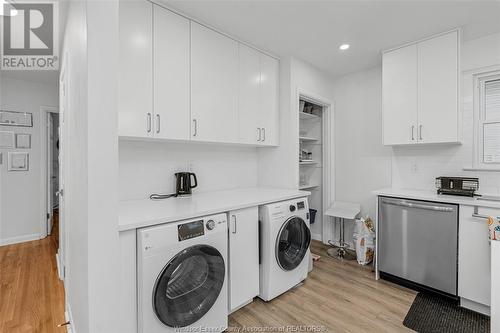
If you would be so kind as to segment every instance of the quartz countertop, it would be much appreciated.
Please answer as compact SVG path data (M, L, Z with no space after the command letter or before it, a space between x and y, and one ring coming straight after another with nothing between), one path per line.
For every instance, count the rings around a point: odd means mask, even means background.
M385 196L419 200L431 201L445 203L450 203L462 205L495 208L500 209L500 201L488 200L483 200L482 197L467 197L447 195L438 195L436 191L403 189L391 188L387 188L374 191L373 193L379 196Z
M162 200L152 200L148 199L136 200L125 200L120 202L119 207L119 231L123 231L172 222L240 209L281 201L305 197L309 196L311 192L305 191L288 189L262 188L249 188L208 192L200 193L196 193L189 197L174 197Z

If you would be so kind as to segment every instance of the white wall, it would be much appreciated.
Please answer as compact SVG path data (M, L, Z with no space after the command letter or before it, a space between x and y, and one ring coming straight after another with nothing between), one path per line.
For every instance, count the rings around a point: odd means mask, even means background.
M118 227L118 204L119 200L118 185L118 108L117 104L118 70L117 58L119 54L118 1L99 1L87 0L88 64L88 215L89 249L89 295L90 321L89 332L102 333L123 331L120 315L121 300L120 295L120 251Z
M391 148L382 146L382 138L381 125L382 121L381 102L381 68L360 72L335 80L333 88L336 110L335 136L336 182L336 199L341 201L356 202L362 205L362 215L375 216L375 203L371 191L391 185ZM350 232L351 228L345 228Z
M86 1L71 1L68 10L68 16L63 48L61 53L63 62L67 64L65 70L67 99L68 105L61 101L61 110L64 114L64 123L60 123L62 133L61 142L61 151L64 155L61 167L65 172L65 176L60 179L64 184L64 197L65 205L60 208L60 220L62 227L66 229L66 239L64 233L60 234L65 260L67 266L65 283L66 295L66 302L69 306L71 325L76 332L90 332L89 302L89 272L88 263L90 259L88 251L89 246L88 217L88 202L87 125L87 41L86 18ZM68 137L64 137L64 132L68 132Z
M280 62L280 147L259 150L259 170L258 177L259 185L266 186L297 189L299 182L299 167L298 163L299 141L299 130L298 99L297 93L298 88L333 102L332 85L332 79L312 66L295 58L285 57ZM314 238L321 240L323 224L322 214L317 214L316 221L310 228ZM319 212L323 212L321 191L314 191L309 199L311 208L315 208Z
M41 138L41 115L40 106L58 107L58 92L57 81L52 84L42 83L13 79L0 74L0 108L13 111L31 112L33 116L33 128L21 127L0 126L0 131L9 131L17 133L31 133L31 149L0 149L3 159L0 169L0 245L5 244L37 239L45 232L41 227L44 220L44 210L41 167L42 163L41 148L45 138ZM29 172L7 172L7 155L8 151L24 151L29 153Z
M145 142L135 141L120 141L119 152L120 200L148 198L151 193L175 193L175 172L188 171L197 174L198 186L192 192L202 192L245 187L257 187L257 149L249 147L192 143Z

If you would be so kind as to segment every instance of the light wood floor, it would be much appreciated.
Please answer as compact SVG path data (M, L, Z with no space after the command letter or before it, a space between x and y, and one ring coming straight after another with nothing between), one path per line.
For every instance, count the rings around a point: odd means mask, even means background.
M58 328L57 325L65 322L64 313L64 290L62 282L58 279L55 258L57 239L57 234L41 240L0 247L0 333L49 333L66 332L65 328Z
M412 291L384 281L376 281L370 267L360 267L354 262L340 262L325 255L326 246L315 241L312 246L313 252L322 255L321 261L315 263L315 268L303 285L282 295L270 302L264 302L257 298L254 302L231 315L229 322L229 332L244 328L259 332L272 331L277 332L282 326L289 332L294 332L290 325L312 325L307 332L321 331L334 332L412 332L402 326L402 322L416 294ZM65 332L64 328L57 328L57 325L64 322L64 290L62 284L58 278L55 258L57 238L49 237L43 240L8 246L0 247L0 333L33 333L48 333Z
M320 261L314 263L314 268L302 286L288 292L267 303L257 298L252 303L232 314L229 323L229 332L235 332L244 328L257 328L256 332L260 332L262 328L277 332L284 326L287 332L292 332L293 328L286 328L291 325L303 326L309 325L318 331L341 332L414 332L401 325L416 295L414 291L383 281L375 281L371 267L360 267L355 261L343 262L330 258L326 254L327 247L319 242L313 242L312 251L322 256Z

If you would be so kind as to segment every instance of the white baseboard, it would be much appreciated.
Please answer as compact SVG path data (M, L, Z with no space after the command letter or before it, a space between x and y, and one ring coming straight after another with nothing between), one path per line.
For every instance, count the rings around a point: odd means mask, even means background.
M323 241L322 236L323 235L319 234L311 233L311 238L314 240L320 241L322 242Z
M68 320L70 324L68 325L66 325L67 333L76 333L76 332L73 326L73 316L71 310L70 304L68 302L67 305L67 310L65 313L65 318L67 322Z
M471 310L485 315L490 316L490 308L489 306L478 303L464 298L460 298L460 306Z
M29 235L24 235L10 238L4 239L0 239L0 246L9 245L26 242L28 241L39 240L40 238L40 234L33 234Z
M60 260L59 251L58 251L55 256L56 256L56 260L58 276L60 280L64 282L64 278L62 272L62 266Z

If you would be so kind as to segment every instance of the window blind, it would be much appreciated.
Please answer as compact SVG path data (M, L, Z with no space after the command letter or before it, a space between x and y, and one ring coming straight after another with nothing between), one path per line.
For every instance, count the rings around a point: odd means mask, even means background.
M500 79L489 81L485 81L485 101L484 99L485 107L485 121L496 120L500 121Z

